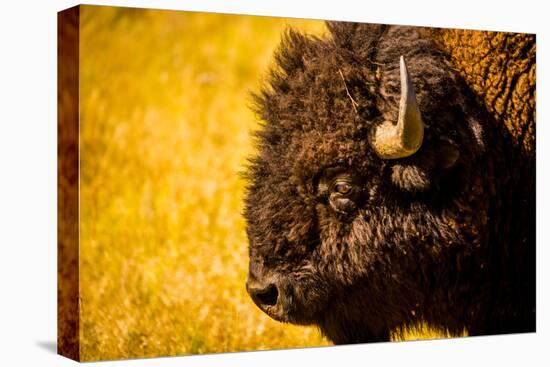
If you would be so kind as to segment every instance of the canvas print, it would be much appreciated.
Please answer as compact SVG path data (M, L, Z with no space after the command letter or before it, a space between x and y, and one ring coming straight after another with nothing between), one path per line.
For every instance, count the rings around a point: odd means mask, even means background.
M82 5L58 13L58 352L78 361L150 357L535 332L535 190L536 36L529 34L191 12Z

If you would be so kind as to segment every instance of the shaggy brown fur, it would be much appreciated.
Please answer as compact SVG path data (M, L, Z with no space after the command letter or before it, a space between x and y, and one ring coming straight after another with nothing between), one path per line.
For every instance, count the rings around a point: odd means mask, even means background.
M442 49L426 29L349 23L328 23L331 36L320 40L289 30L276 54L277 68L270 74L269 84L256 96L258 114L265 123L257 136L258 155L251 162L248 173L250 182L245 208L250 257L248 290L260 308L277 320L302 324L316 324L335 344L389 340L390 331L422 321L456 335L467 329L470 335L535 331L534 225L534 156L522 149L506 127L508 122L495 119L483 106ZM400 94L399 55L405 55L426 129L422 148L411 157L395 160L382 160L375 155L368 140L373 127L388 119L396 121ZM516 124L513 113L507 113L512 125Z
M517 144L521 145L528 153L532 153L535 147L536 93L536 37L532 34L526 34L495 32L485 32L465 30L441 30L433 33L441 48L450 54L453 64L478 96L480 101L497 120L505 124Z

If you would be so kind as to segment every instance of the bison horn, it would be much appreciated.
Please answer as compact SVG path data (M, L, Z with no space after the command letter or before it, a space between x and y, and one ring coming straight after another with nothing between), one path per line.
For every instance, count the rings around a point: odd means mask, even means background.
M415 153L420 147L423 141L424 127L411 80L410 80L407 67L403 55L400 58L400 70L401 92L398 121L396 125L390 121L386 121L375 129L372 139L372 144L376 153L380 158L387 159L394 159L408 157Z

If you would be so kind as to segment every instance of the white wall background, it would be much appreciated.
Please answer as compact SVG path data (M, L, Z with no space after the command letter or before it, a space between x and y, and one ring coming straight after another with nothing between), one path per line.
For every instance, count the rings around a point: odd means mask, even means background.
M0 289L0 366L62 366L74 363L55 354L56 320L56 12L78 3L64 0L3 1L0 16ZM363 365L450 366L487 365L512 366L549 365L550 359L548 269L549 265L548 201L549 174L545 168L548 157L548 135L549 60L548 43L550 17L544 1L483 1L479 0L441 1L406 0L358 1L349 0L307 2L294 0L250 1L241 0L223 1L201 0L121 0L92 2L99 4L313 18L529 32L537 32L538 54L538 119L537 216L538 248L537 267L538 321L536 334L470 338L422 342L390 343L325 348L139 360L120 362L101 362L106 366L160 365L197 366L217 365L226 366L334 365L359 364Z

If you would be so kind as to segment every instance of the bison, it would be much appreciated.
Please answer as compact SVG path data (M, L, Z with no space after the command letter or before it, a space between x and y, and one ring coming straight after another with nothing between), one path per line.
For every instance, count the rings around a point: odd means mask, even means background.
M507 33L454 31L425 28L328 22L329 35L319 38L288 30L275 56L276 65L269 74L268 81L254 97L256 113L263 122L256 134L257 151L246 171L248 183L244 212L249 242L249 271L246 289L257 306L275 320L318 327L335 344L388 341L392 332L422 323L452 335L481 335L535 331L535 210L534 101L535 36Z

